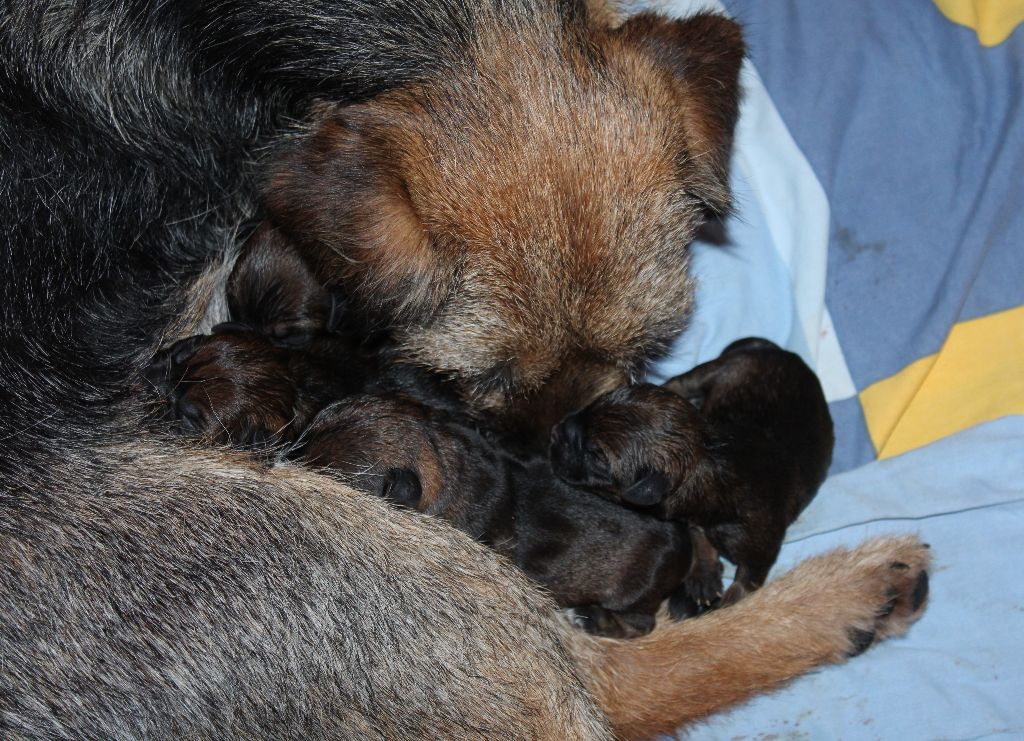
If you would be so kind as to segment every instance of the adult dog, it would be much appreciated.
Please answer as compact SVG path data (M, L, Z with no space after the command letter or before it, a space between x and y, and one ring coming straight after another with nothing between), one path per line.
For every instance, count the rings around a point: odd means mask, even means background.
M133 387L157 347L218 318L218 297L242 223L259 212L260 154L316 99L364 105L328 114L310 148L286 149L270 172L270 209L373 314L381 315L411 357L462 378L468 396L517 424L559 398L575 405L619 381L681 328L688 300L683 245L704 212L725 206L724 164L736 105L736 75L742 50L736 26L710 15L679 23L641 17L613 32L593 28L583 8L568 0L510 2L267 0L168 3L151 0L10 0L0 8L0 196L3 256L0 374L0 735L9 738L129 737L588 738L648 735L669 729L903 630L923 605L926 552L914 539L889 539L808 561L735 607L628 642L601 641L574 631L514 568L442 523L395 511L314 474L283 467L267 471L243 455L190 449L146 427ZM362 273L327 258L351 253L295 197L306 174L351 203L346 226L362 239ZM458 122L428 90L430 82L461 85L454 99L471 106L473 89L508 98L507 116L491 125L509 140L457 135ZM527 152L534 175L550 167L559 176L516 183L502 176L502 164ZM530 139L531 125L544 122L575 148L568 154ZM433 149L450 142L478 156L467 163ZM341 178L328 164L340 154L352 165ZM518 205L502 221L489 203ZM506 310L535 301L522 315Z

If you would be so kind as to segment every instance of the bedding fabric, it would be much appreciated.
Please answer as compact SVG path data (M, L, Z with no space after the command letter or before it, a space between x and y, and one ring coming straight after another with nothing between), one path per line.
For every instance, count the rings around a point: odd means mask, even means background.
M683 15L698 7L725 10L745 25L751 58L744 72L745 98L733 166L738 208L726 224L725 245L696 244L693 252L699 299L691 327L654 375L665 378L715 356L734 338L762 335L799 352L820 374L836 424L837 446L830 478L789 534L776 573L810 555L880 533L915 531L934 546L937 559L929 611L907 637L880 645L848 664L815 673L690 731L688 739L963 739L1024 737L1024 548L1024 292L1024 26L1024 0L800 0L658 3L659 9Z

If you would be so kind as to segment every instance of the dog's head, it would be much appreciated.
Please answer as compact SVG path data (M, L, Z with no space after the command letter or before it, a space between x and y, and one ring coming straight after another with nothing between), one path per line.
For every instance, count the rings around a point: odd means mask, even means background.
M611 500L637 506L653 506L661 503L674 492L685 486L700 469L706 454L703 422L699 414L685 399L659 386L641 384L616 390L599 398L583 409L567 416L552 429L549 455L555 474L568 483L592 490Z
M635 376L683 329L693 292L687 276L687 245L706 216L729 209L728 160L738 103L738 74L744 51L740 31L732 21L710 14L675 22L645 14L609 31L563 20L547 29L482 29L471 54L431 81L325 113L312 130L285 148L272 166L266 190L271 217L303 245L322 279L342 285L361 309L392 330L406 358L456 377L473 404L544 437L560 416Z
M333 315L338 308L337 299L326 290L293 244L277 228L263 222L243 244L227 284L227 300L231 322L239 328L247 329L263 335L273 344L286 347L307 346L316 334L332 328L337 319Z
M301 452L304 461L366 493L377 495L408 508L428 511L441 497L443 482L441 462L427 429L428 411L420 404L400 394L379 395L356 395L337 401L320 412L303 434Z
M159 401L161 414L178 433L199 437L213 442L255 449L264 449L293 437L296 399L295 389L289 374L286 356L262 337L249 332L230 332L181 340L158 354L146 371L146 378Z

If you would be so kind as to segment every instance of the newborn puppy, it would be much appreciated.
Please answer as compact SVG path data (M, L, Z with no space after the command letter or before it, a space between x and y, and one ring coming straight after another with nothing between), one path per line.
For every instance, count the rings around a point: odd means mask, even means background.
M827 474L834 441L831 417L818 378L797 355L783 350L767 340L750 338L732 343L719 357L665 383L662 387L646 384L617 389L563 420L552 432L550 455L556 474L570 484L587 488L612 501L640 507L668 520L685 520L704 529L713 546L737 566L736 577L721 602L729 605L762 585L776 559L787 528L811 500Z
M314 340L304 351L276 346L266 336L232 327L217 327L212 335L186 338L161 351L147 369L146 377L161 403L161 417L173 422L172 429L179 433L197 436L211 442L252 449L263 449L294 441L316 413L333 400L360 390L366 385L370 370L356 359L358 351L342 338L324 336Z
M290 241L268 222L263 222L244 243L227 282L227 301L231 323L262 335L276 345L288 347L306 347L318 334L336 329L340 321L343 305L340 294L328 292L318 281L312 271Z
M361 391L376 374L375 363L351 337L335 331L341 324L341 301L322 287L292 244L268 223L261 224L245 242L227 282L227 298L230 321L214 327L212 335L188 337L159 352L144 375L162 403L162 413L179 433L195 435L216 443L259 449L293 441L319 409L341 396Z
M303 459L358 488L443 519L513 560L526 574L545 587L560 606L574 608L574 621L589 632L606 636L629 637L645 634L653 628L657 607L680 585L689 570L692 547L687 527L618 506L556 479L543 456L524 462L512 458L459 416L427 406L400 394L351 397L321 411L304 436Z

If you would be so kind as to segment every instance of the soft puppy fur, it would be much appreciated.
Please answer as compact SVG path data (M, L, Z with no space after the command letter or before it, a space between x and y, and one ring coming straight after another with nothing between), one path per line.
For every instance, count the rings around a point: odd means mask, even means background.
M560 606L573 608L577 624L594 634L629 638L651 632L659 604L678 588L689 571L693 549L687 528L628 510L558 481L541 455L529 461L515 460L477 431L449 413L429 408L401 395L356 397L335 403L319 414L304 436L303 460L312 465L325 468L353 486L442 518L514 561L528 576L543 585Z
M324 288L293 245L270 224L265 222L259 225L243 245L228 280L226 289L229 317L237 326L265 336L276 345L298 347L307 346L316 336L338 329L344 309L344 299L339 295L333 295Z
M671 520L687 521L704 529L712 545L737 566L736 578L721 601L727 606L762 585L776 559L787 528L812 499L828 472L834 441L832 420L818 378L798 356L762 339L750 338L731 343L720 357L666 382L662 387L645 384L615 390L562 421L552 432L551 458L558 475L574 485L587 487L611 500L644 509Z
M375 373L375 365L349 339L325 335L305 342L301 349L278 346L268 337L230 325L218 325L213 334L188 337L160 351L144 373L151 395L155 397L157 416L170 422L173 431L203 439L209 442L266 451L295 440L317 412L333 400L364 390Z
M212 335L187 337L159 351L144 373L149 393L156 398L158 415L171 422L173 431L202 438L210 442L266 450L295 440L316 413L333 400L361 391L380 375L375 355L366 351L356 337L336 330L343 323L343 302L323 288L293 246L265 222L246 240L228 278L226 293L230 321L214 326Z

